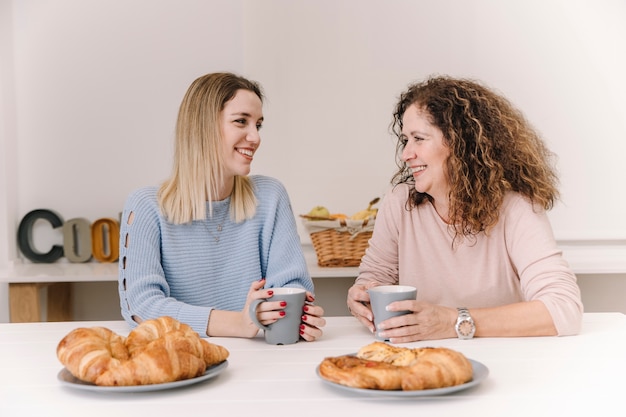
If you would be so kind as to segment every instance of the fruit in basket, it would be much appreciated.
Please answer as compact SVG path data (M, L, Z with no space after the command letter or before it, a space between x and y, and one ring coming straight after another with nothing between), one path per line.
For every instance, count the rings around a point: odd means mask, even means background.
M326 207L322 206L316 206L308 212L307 216L313 218L322 219L326 219L330 218L330 213L329 211Z
M338 220L347 219L348 217L346 214L342 213L333 213L332 215L331 213L329 217L334 220Z
M362 210L354 214L349 218L352 220L363 220L374 217L375 218L377 214L377 210L375 209L373 210Z
M371 201L370 202L367 208L367 209L359 211L351 216L350 219L355 220L363 220L376 217L378 210L371 207L380 201L378 197L377 197Z

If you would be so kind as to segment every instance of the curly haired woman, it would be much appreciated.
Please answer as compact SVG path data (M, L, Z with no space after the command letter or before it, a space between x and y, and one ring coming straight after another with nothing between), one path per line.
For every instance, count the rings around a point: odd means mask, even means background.
M576 278L556 244L546 213L558 198L557 176L551 164L552 155L537 133L520 112L505 98L477 82L447 77L433 77L423 82L413 84L400 97L395 109L392 129L397 138L397 160L399 169L392 179L392 188L381 204L370 244L362 260L356 282L349 290L347 304L353 315L372 331L393 343L432 339L452 338L572 335L580 331L583 309ZM409 310L408 314L385 320L375 330L367 289L373 286L391 284L412 285L418 288L417 300L398 301L387 306L390 311Z

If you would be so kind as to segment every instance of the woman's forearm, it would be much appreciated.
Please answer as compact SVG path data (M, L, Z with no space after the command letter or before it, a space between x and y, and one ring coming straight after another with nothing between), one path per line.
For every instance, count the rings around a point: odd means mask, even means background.
M534 301L522 302L499 307L470 309L470 313L476 325L475 337L502 337L535 336L552 336L557 335L557 331L554 325L551 315L543 302L536 300Z
M214 309L211 313L207 328L207 336L230 337L252 338L258 333L258 329L246 315L244 318L244 313L235 311L216 310Z

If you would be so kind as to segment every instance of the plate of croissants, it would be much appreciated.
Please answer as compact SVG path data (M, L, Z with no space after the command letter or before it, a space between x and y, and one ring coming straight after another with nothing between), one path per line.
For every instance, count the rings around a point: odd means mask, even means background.
M487 378L489 371L485 365L477 361L466 358L462 353L452 349L439 347L410 348L394 346L387 343L377 341L363 347L356 353L333 357L327 357L318 365L316 372L323 382L333 387L365 395L411 397L445 395L474 387Z
M202 339L191 327L170 317L165 316L142 322L125 337L105 327L83 327L72 330L57 345L57 357L64 367L58 374L57 378L64 385L80 389L100 391L128 392L151 391L175 388L201 382L219 375L228 365L229 351L225 348Z

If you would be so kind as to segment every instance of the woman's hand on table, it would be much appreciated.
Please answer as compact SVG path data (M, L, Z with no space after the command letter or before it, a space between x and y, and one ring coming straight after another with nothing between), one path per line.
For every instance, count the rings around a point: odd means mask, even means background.
M390 343L405 343L423 340L428 340L450 338L457 336L454 327L458 312L455 309L413 300L391 302L388 307L388 311L411 311L411 313L390 318L379 324L378 334L382 337L389 339Z
M250 305L256 300L270 298L274 292L270 289L264 289L265 279L261 279L261 280L253 282L250 287L244 307L241 312L241 316L243 332L243 337L247 337L251 338L256 336L259 329L249 316ZM257 319L264 325L268 325L277 321L280 317L280 310L272 310L279 307L279 302L262 302L257 308Z
M412 300L394 302L389 305L389 311L411 310L410 314L391 318L379 324L379 333L381 337L389 338L391 343L404 343L422 340L439 339L455 337L454 325L457 315L457 310L449 308ZM351 314L355 317L373 333L377 332L373 320L373 314L369 303L370 299L367 290L377 284L373 283L368 285L356 284L348 290L347 304Z
M312 304L315 300L313 295L307 291L305 304L303 308L302 322L300 328L300 334L301 338L307 341L313 341L321 337L322 333L321 328L325 326L327 321L323 318L324 312L323 307Z
M370 298L367 289L374 285L367 285L356 284L349 288L347 299L347 305L350 312L355 317L374 334L375 328L373 321L373 314L370 305Z
M207 336L235 337L254 338L258 333L259 329L250 316L250 307L253 302L257 300L270 298L273 292L271 289L264 289L265 279L251 283L244 307L241 311L229 311L213 309L210 315L207 330ZM258 320L265 325L275 322L280 316L280 310L272 310L273 306L281 304L278 302L261 302L257 308L256 312Z
M301 338L307 341L312 341L318 339L322 334L321 328L327 323L323 317L324 311L322 307L312 304L314 301L314 296L307 290L305 302L301 318L300 333ZM284 317L284 306L281 301L270 301L259 303L256 311L257 317L260 323L266 326L271 324ZM243 311L246 316L250 304L255 300L260 299L272 298L273 293L272 289L263 289L265 279L252 283L246 304ZM247 317L246 321L254 328L255 334L249 337L254 337L258 329L251 319Z

